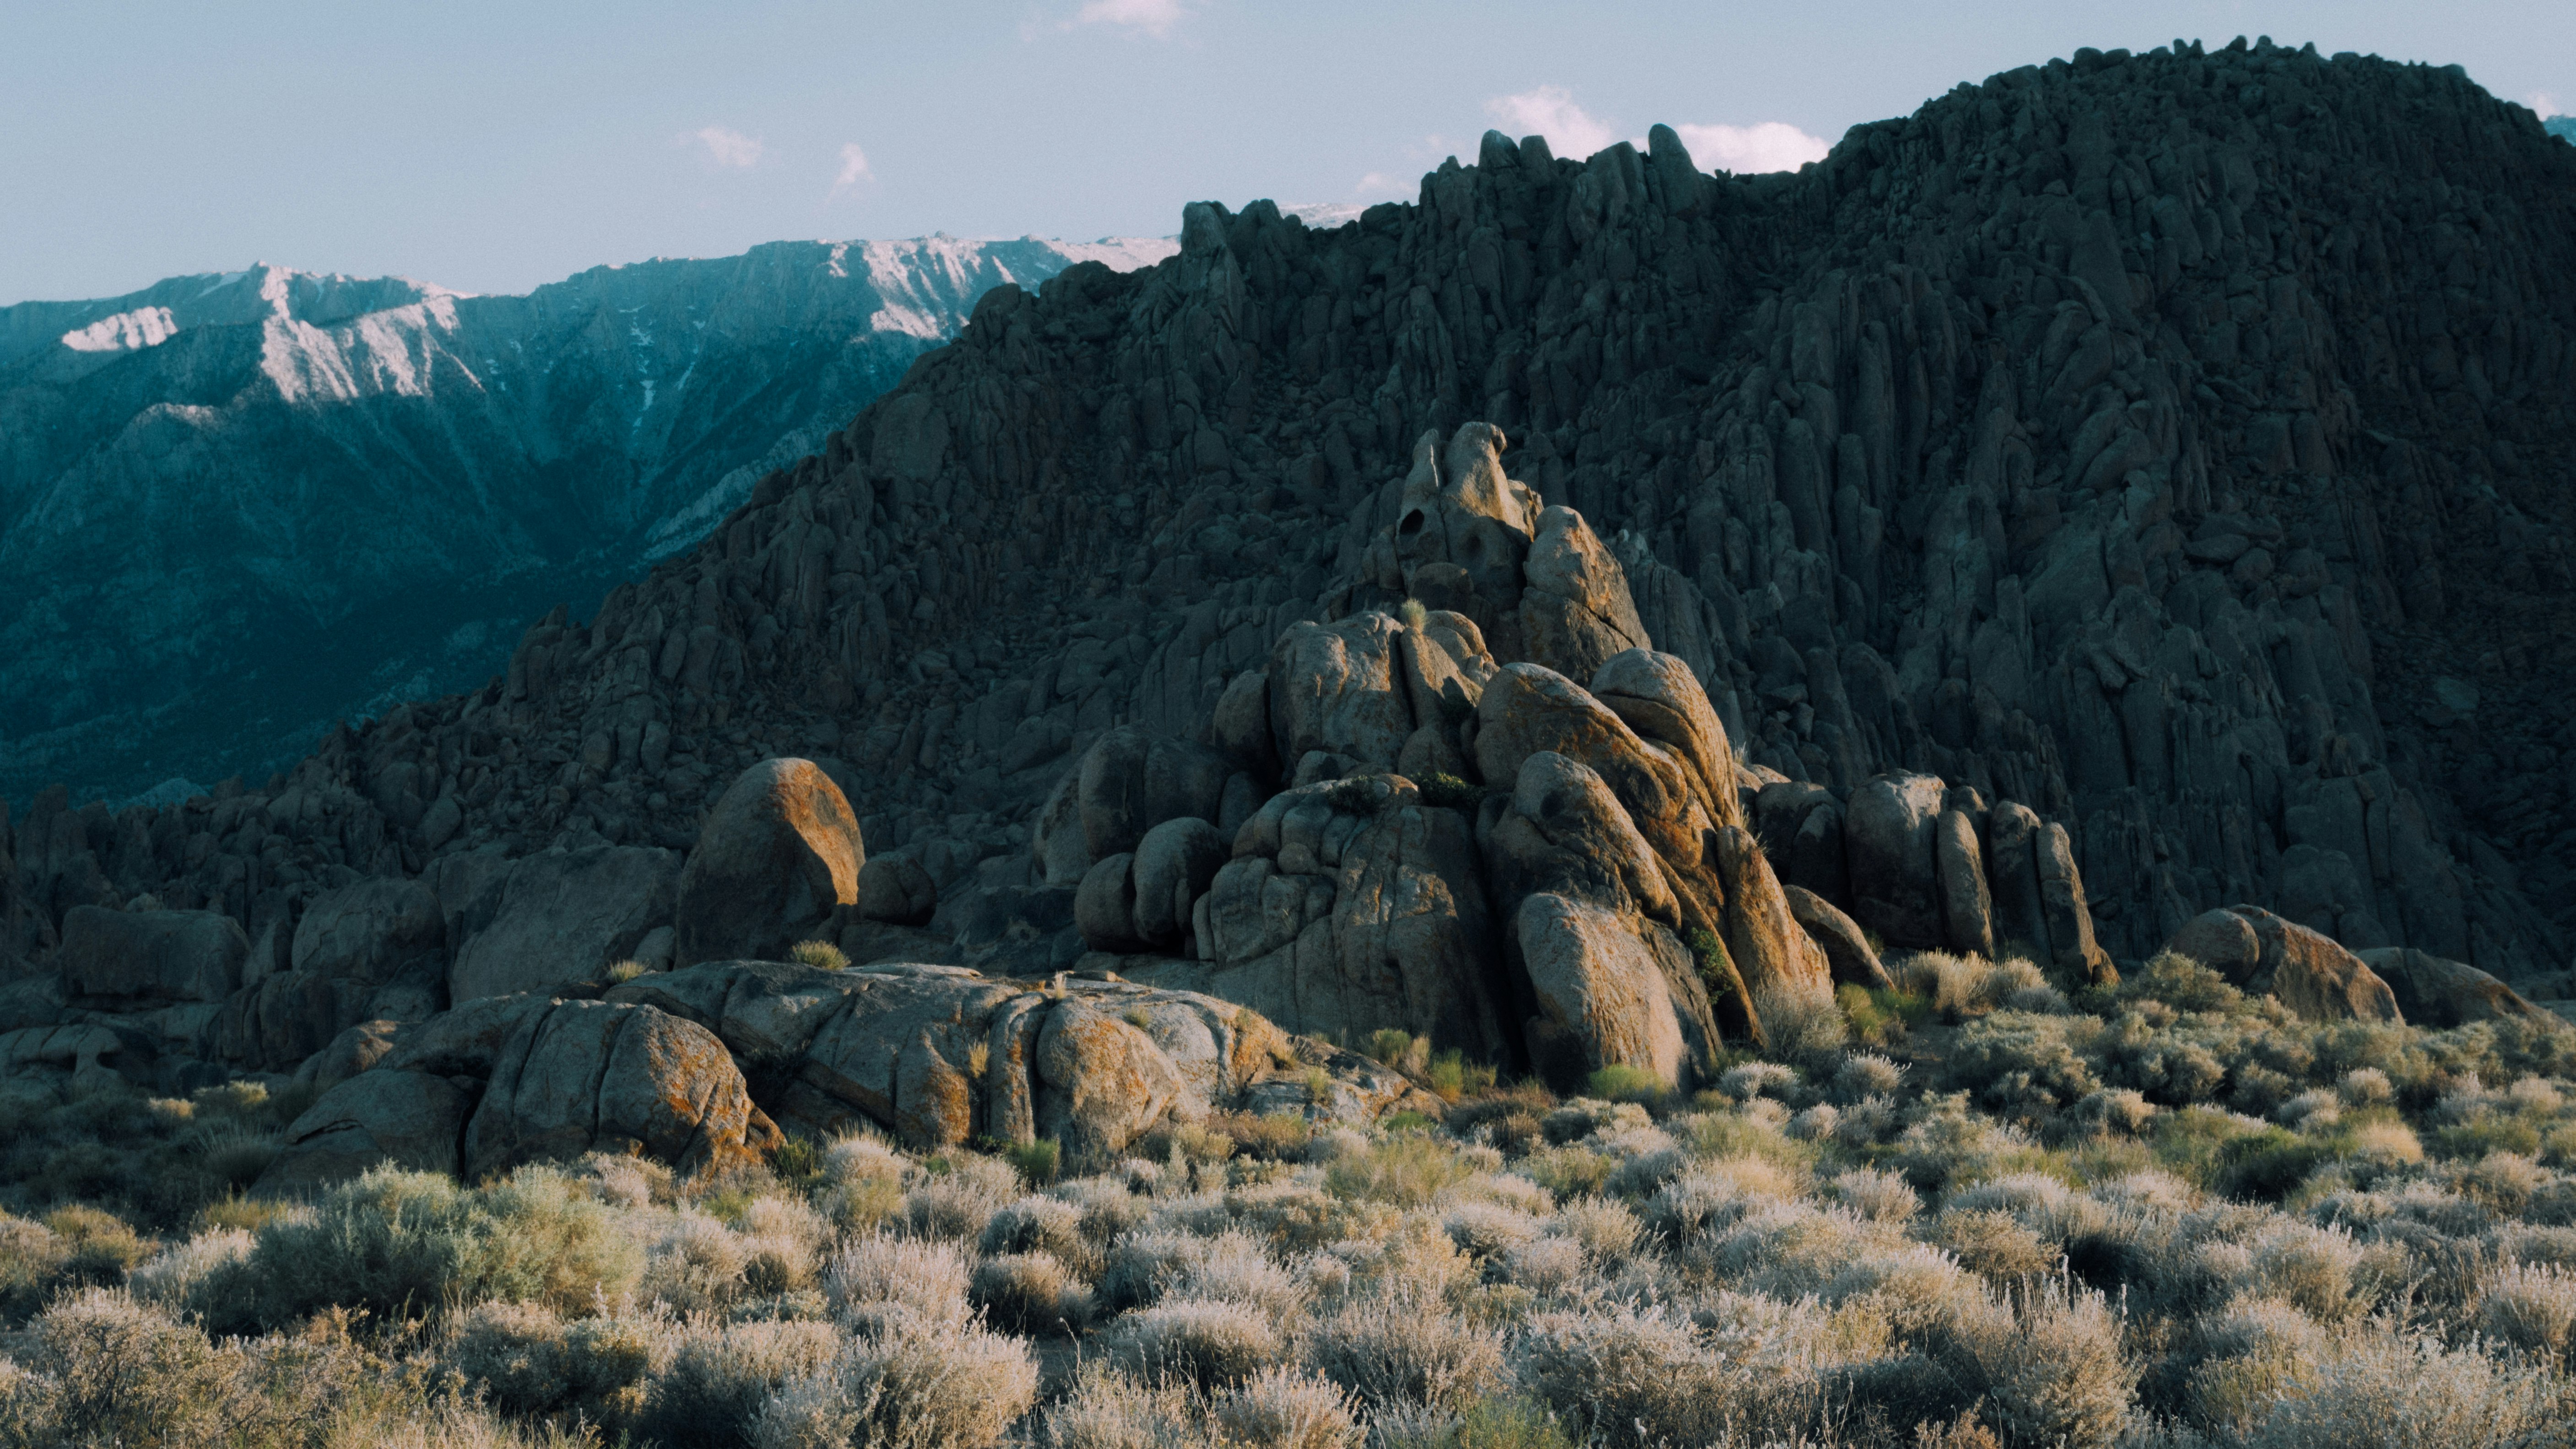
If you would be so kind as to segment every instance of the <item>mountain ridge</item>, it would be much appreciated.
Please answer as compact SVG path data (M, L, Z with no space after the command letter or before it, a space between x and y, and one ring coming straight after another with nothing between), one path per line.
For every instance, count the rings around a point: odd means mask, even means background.
M2453 71L2243 44L2220 51L2090 52L1962 87L1910 117L1857 128L1808 172L1743 180L1700 173L1668 130L1577 162L1490 134L1474 167L1443 166L1411 202L1318 232L1264 204L1190 207L1178 257L1129 277L1090 267L986 294L967 329L811 456L767 477L706 541L610 595L585 627L559 609L526 632L505 679L343 732L283 779L155 815L37 805L29 903L155 895L235 911L255 935L339 873L415 874L452 855L602 844L690 847L701 808L759 758L802 751L831 761L874 848L915 858L942 892L935 931L962 943L1045 940L1069 884L1037 848L1045 809L1116 725L1186 740L1289 626L1394 606L1368 552L1399 511L1412 439L1480 417L1500 425L1512 474L1587 517L1624 567L1655 646L1687 662L1747 762L1838 807L1880 771L1917 770L2064 822L2107 950L2135 962L2205 909L2256 900L2353 947L2417 947L2522 982L2562 970L2576 835L2556 828L2576 723L2547 681L2570 670L2565 381L2576 368L2576 155ZM216 877L183 859L272 839L283 866Z
M731 259L653 261L595 268L521 296L474 296L404 279L321 276L268 267L169 279L120 298L0 307L0 505L1 625L0 793L24 790L73 759L120 796L172 775L230 773L291 755L332 719L461 684L495 664L487 636L558 600L595 594L711 526L766 468L793 457L958 324L984 288L1104 257L1129 266L1170 250L1169 242L984 242L935 237L903 242L773 242ZM316 649L340 657L335 674L280 697L274 676ZM254 700L227 682L254 669L271 677Z

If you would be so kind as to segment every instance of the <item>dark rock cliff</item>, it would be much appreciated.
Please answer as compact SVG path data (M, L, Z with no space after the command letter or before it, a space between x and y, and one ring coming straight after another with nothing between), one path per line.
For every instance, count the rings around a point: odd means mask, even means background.
M1667 130L1578 162L1490 134L1476 162L1427 176L1419 201L1314 231L1266 204L1190 207L1180 257L1130 276L1092 265L986 295L967 330L813 456L773 475L697 548L612 593L593 620L542 619L491 685L339 732L277 781L121 815L50 793L9 833L0 896L17 954L41 958L76 905L156 900L236 915L254 941L355 876L431 874L443 856L564 844L692 845L705 810L747 764L782 752L816 757L846 787L872 853L913 859L941 888L936 938L986 944L1013 926L1061 931L1030 846L1034 813L1074 759L1114 725L1188 734L1290 624L1349 611L1369 546L1395 520L1413 440L1479 418L1503 429L1509 474L1582 514L1618 557L1654 645L1688 662L1747 761L1846 796L1880 771L1919 769L2065 823L2104 948L2134 960L2207 907L2253 901L2359 948L2409 946L2522 980L2563 967L2576 914L2576 747L2567 446L2576 439L2576 151L2453 71L2246 47L2099 55L2006 73L1847 136L1828 160L1791 176L1702 174Z

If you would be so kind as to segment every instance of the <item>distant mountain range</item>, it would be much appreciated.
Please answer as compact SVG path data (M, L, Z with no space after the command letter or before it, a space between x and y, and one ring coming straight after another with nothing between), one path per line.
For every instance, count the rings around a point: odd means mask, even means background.
M697 539L741 502L761 473L802 456L963 324L980 295L1003 282L1034 286L1079 261L1125 270L1172 254L1170 240L973 241L940 236L905 242L777 242L731 258L602 266L523 296L471 296L404 279L317 275L269 267L169 279L125 297L0 307L0 797L66 779L80 796L165 793L297 756L335 719L462 687L498 669L526 619L565 599L580 603Z
M2547 119L2544 123L2545 128L2549 133L2568 140L2576 145L2576 116L2558 116Z

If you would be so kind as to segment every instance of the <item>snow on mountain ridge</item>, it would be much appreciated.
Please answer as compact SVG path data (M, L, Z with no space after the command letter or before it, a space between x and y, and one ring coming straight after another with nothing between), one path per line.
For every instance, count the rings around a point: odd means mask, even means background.
M1172 254L1174 241L976 241L939 236L902 241L772 242L737 256L598 266L520 295L473 295L401 278L350 278L267 266L170 278L123 297L0 308L0 649L0 796L78 770L80 787L120 796L176 775L212 780L301 750L330 719L484 678L523 622L558 600L581 601L706 533L775 465L804 455L963 323L984 291L1007 282L1032 287L1080 260L1139 266Z

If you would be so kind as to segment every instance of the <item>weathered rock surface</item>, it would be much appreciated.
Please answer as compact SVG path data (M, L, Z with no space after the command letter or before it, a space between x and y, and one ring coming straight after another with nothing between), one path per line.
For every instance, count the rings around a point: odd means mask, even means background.
M238 923L219 913L203 911L122 912L82 905L66 913L58 966L67 989L79 995L143 1004L222 1001L239 987L250 944Z
M649 847L596 846L578 850L550 850L520 859L497 884L499 895L488 922L465 939L447 976L447 995L455 1003L525 991L549 992L575 981L602 979L609 966L642 953L648 939L671 925L683 876L677 852Z
M2554 1014L2534 1005L2497 979L2464 963L2452 961L2406 947L2368 949L2353 954L2389 987L2406 1022L2429 1028L2457 1027L2481 1021L2521 1020L2554 1024Z
M1818 895L1799 886L1783 886L1783 894L1797 923L1823 952L1834 982L1880 989L1893 989L1895 984L1859 926L1849 916Z
M360 1174L379 1164L453 1174L460 1170L459 1143L474 1105L468 1093L446 1078L408 1071L371 1071L355 1075L328 1090L287 1128L282 1152L252 1186L254 1196L285 1197L301 1195Z
M501 1052L462 1138L461 1167L468 1179L499 1174L525 1162L572 1159L590 1151L642 1151L687 1172L751 1161L777 1144L777 1129L751 1103L740 1072L720 1039L697 1023L639 1004L564 999L523 1017ZM376 1074L370 1072L335 1090L350 1091Z
M780 955L794 942L820 931L839 906L854 900L866 852L858 823L837 783L810 760L783 758L765 761L744 772L717 802L679 877L673 960L682 967L706 960Z
M1291 790L1274 797L1236 834L1232 859L1212 878L1197 953L1202 960L1128 974L1244 1003L1292 1032L1362 1035L1391 1024L1432 1036L1437 1044L1497 1061L1509 1055L1513 1027L1494 962L1494 938L1472 824L1464 812L1426 805L1411 780L1378 775Z
M861 918L915 928L929 923L937 908L937 884L917 861L906 855L883 855L869 859L858 874L854 904Z
M2243 991L2274 996L2300 1016L2310 1020L2404 1021L2395 992L2361 958L2319 933L2254 906L2240 905L2205 913L2188 924L2166 948L2211 967Z
M1936 850L1936 832L1946 790L1941 779L1915 773L1874 778L1853 791L1845 809L1844 828L1854 899L1852 916L1892 947L1942 950L1950 944L1944 922Z
M1514 923L1515 943L1527 971L1542 1027L1534 1030L1533 1058L1553 1075L1579 1077L1585 1072L1611 1066L1638 1067L1669 1085L1680 1085L1687 1064L1682 1030L1655 954L1625 922L1596 906L1542 892L1524 897ZM1660 930L1656 937L1677 954L1682 948Z

